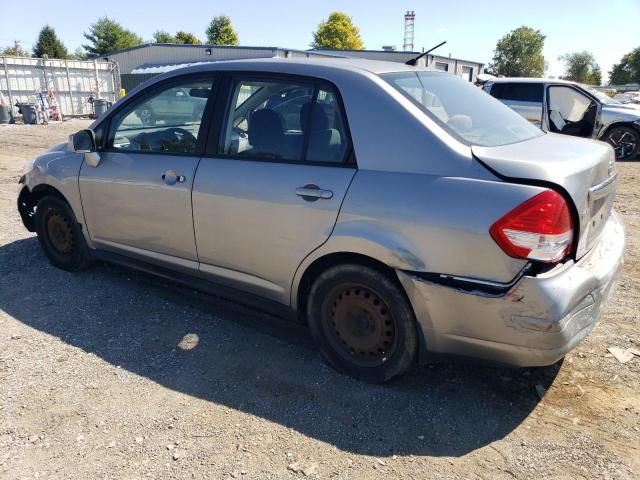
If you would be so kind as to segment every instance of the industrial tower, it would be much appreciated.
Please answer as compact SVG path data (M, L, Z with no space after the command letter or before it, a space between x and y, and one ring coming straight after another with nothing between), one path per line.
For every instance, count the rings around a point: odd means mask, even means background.
M407 11L404 17L405 21L404 40L403 51L413 51L414 47L414 31L415 15L414 11Z

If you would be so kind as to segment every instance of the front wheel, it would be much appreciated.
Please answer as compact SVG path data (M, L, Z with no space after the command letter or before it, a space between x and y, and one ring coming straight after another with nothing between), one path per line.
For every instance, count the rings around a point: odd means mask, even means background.
M50 262L56 267L69 271L77 271L87 268L93 263L80 226L77 222L71 209L65 201L55 196L45 196L38 203L36 208L35 225L39 242Z
M616 159L621 160L627 160L634 159L639 152L640 146L640 132L631 127L622 125L611 128L607 133L605 139L615 150Z
M416 320L413 311L403 291L388 275L376 269L356 264L334 266L322 273L315 281L310 292L307 305L310 330L323 356L336 370L367 382L382 383L405 372L414 361L417 350Z

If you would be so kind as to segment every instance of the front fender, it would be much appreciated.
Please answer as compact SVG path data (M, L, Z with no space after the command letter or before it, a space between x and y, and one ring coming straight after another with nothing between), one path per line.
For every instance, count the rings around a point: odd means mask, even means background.
M33 194L44 188L52 188L58 191L66 200L72 209L80 225L85 225L80 195L78 180L80 169L84 160L84 155L80 153L69 152L64 146L57 146L46 153L36 157L23 176L22 181L28 190ZM84 235L90 247L91 245L86 228L82 228Z

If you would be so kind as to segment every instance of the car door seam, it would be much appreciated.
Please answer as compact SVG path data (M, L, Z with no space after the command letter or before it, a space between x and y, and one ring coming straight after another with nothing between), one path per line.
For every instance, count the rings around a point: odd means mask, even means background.
M292 296L294 289L294 282L301 267L310 256L328 242L332 235L336 227L343 206L353 182L359 171L360 170L356 168L346 188L338 209L337 210L334 222L332 226L331 230L324 241L306 255L301 261L297 267L291 280L289 291L289 306L293 306L293 300Z

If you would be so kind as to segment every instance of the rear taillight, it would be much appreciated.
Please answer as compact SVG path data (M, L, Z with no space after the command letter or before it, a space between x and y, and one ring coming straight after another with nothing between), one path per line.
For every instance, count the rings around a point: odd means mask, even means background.
M494 223L490 229L490 234L500 247L511 257L551 263L559 262L570 252L573 238L573 228L571 216L567 203L561 195L551 190L546 190L522 203Z

